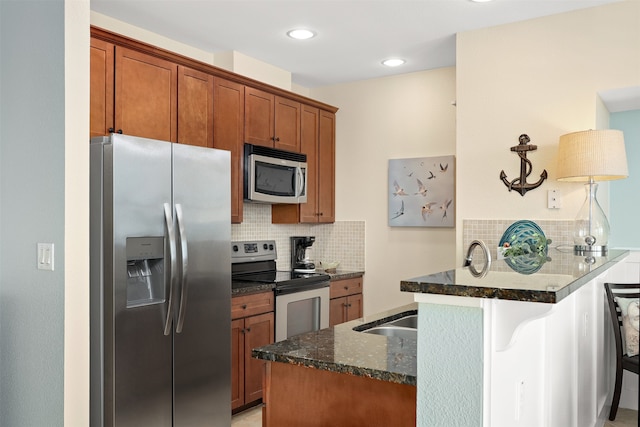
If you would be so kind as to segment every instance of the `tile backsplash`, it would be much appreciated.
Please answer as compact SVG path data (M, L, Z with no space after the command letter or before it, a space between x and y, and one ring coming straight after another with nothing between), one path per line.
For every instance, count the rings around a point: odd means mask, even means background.
M481 240L487 245L491 253L492 259L497 259L497 248L503 234L510 225L517 221L513 219L499 219L491 220L463 219L463 246L465 254L472 240ZM553 247L564 252L568 251L573 253L573 241L572 236L575 220L532 220L541 228L547 239L551 239L549 256L553 259ZM557 263L547 263L544 270L548 273L553 273L565 271L568 267ZM505 264L500 269L501 263L496 266L492 266L492 269L509 271ZM478 261L483 261L479 257Z
M315 236L316 240L312 248L312 256L317 265L321 261L340 261L339 270L364 271L365 221L337 221L331 224L271 224L271 205L265 204L245 203L243 209L243 224L233 224L231 232L233 241L254 240L275 240L278 256L276 263L279 270L290 270L290 236Z
M492 250L492 256L496 255L495 251L503 234L510 225L517 221L512 219L478 220L474 219L463 219L463 247L467 248L473 239L483 240ZM575 220L530 220L535 222L542 230L547 238L552 240L551 247L568 247L573 248L572 234Z

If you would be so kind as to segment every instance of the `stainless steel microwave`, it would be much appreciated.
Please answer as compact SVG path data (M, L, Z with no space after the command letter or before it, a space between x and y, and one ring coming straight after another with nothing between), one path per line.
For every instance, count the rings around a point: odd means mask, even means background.
M307 170L306 155L257 145L244 144L244 197L246 201L266 203L285 203L292 204L307 203Z

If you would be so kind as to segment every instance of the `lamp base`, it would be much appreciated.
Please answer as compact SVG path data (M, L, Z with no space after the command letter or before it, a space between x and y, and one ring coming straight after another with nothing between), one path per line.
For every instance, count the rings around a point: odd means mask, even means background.
M608 251L608 247L605 245L600 246L578 245L574 245L574 255L581 255L579 256L588 255L596 256L601 255L606 255Z

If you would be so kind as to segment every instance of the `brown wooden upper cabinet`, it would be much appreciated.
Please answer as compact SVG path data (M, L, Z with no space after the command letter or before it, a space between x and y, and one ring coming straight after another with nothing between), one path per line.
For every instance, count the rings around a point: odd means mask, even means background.
M109 129L114 127L113 105L114 95L114 45L110 43L97 39L91 38L90 47L90 137L108 135Z
M231 219L233 223L241 223L243 219L243 150L245 142L306 154L308 161L308 204L274 206L273 223L322 222L333 222L335 218L334 189L335 107L244 78L238 75L102 29L91 27L90 62L90 137L108 135L113 132L192 145L229 150L231 154Z
M115 132L154 139L207 147L213 147L213 76L174 63L154 56L92 38L91 42L90 107L90 136L100 136Z
M229 150L231 154L231 217L232 223L241 223L243 218L243 149L244 111L245 85L229 81L218 77L214 77L214 148Z
M294 152L300 152L300 123L301 103L254 88L246 87L245 92L245 141L252 144L271 147Z
M124 134L174 142L177 140L177 65L171 62L129 49L117 46L115 52L115 130Z
M272 223L330 223L335 221L335 114L311 106L303 105L301 116L301 151L307 155L307 202L299 205L272 205Z
M91 39L90 90L91 107L90 118L90 136L107 135L112 132L170 141L176 141L177 126L176 122L177 100L177 65L161 59L99 40Z
M177 115L178 119L177 138L178 143L212 148L214 144L214 76L182 66L178 66L178 96Z

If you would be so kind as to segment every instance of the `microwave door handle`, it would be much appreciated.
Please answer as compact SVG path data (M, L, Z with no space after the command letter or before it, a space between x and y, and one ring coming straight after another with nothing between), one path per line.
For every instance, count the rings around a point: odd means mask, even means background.
M168 203L164 203L164 215L166 230L166 235L169 251L169 259L165 259L165 265L167 265L169 269L169 274L167 275L169 283L168 290L168 300L166 316L164 320L164 325L163 332L165 336L170 335L171 331L173 316L174 285L176 278L176 269L177 263L176 252L175 229L173 223L171 205Z
M296 172L298 179L298 184L300 184L296 187L299 189L296 195L296 197L301 197L304 193L304 189L305 179L304 174L301 167L296 167Z
M181 333L183 328L187 302L187 290L188 283L187 279L188 261L187 238L185 232L184 221L182 207L180 204L176 204L176 214L178 235L181 258L180 296L177 325L176 326L176 333Z

